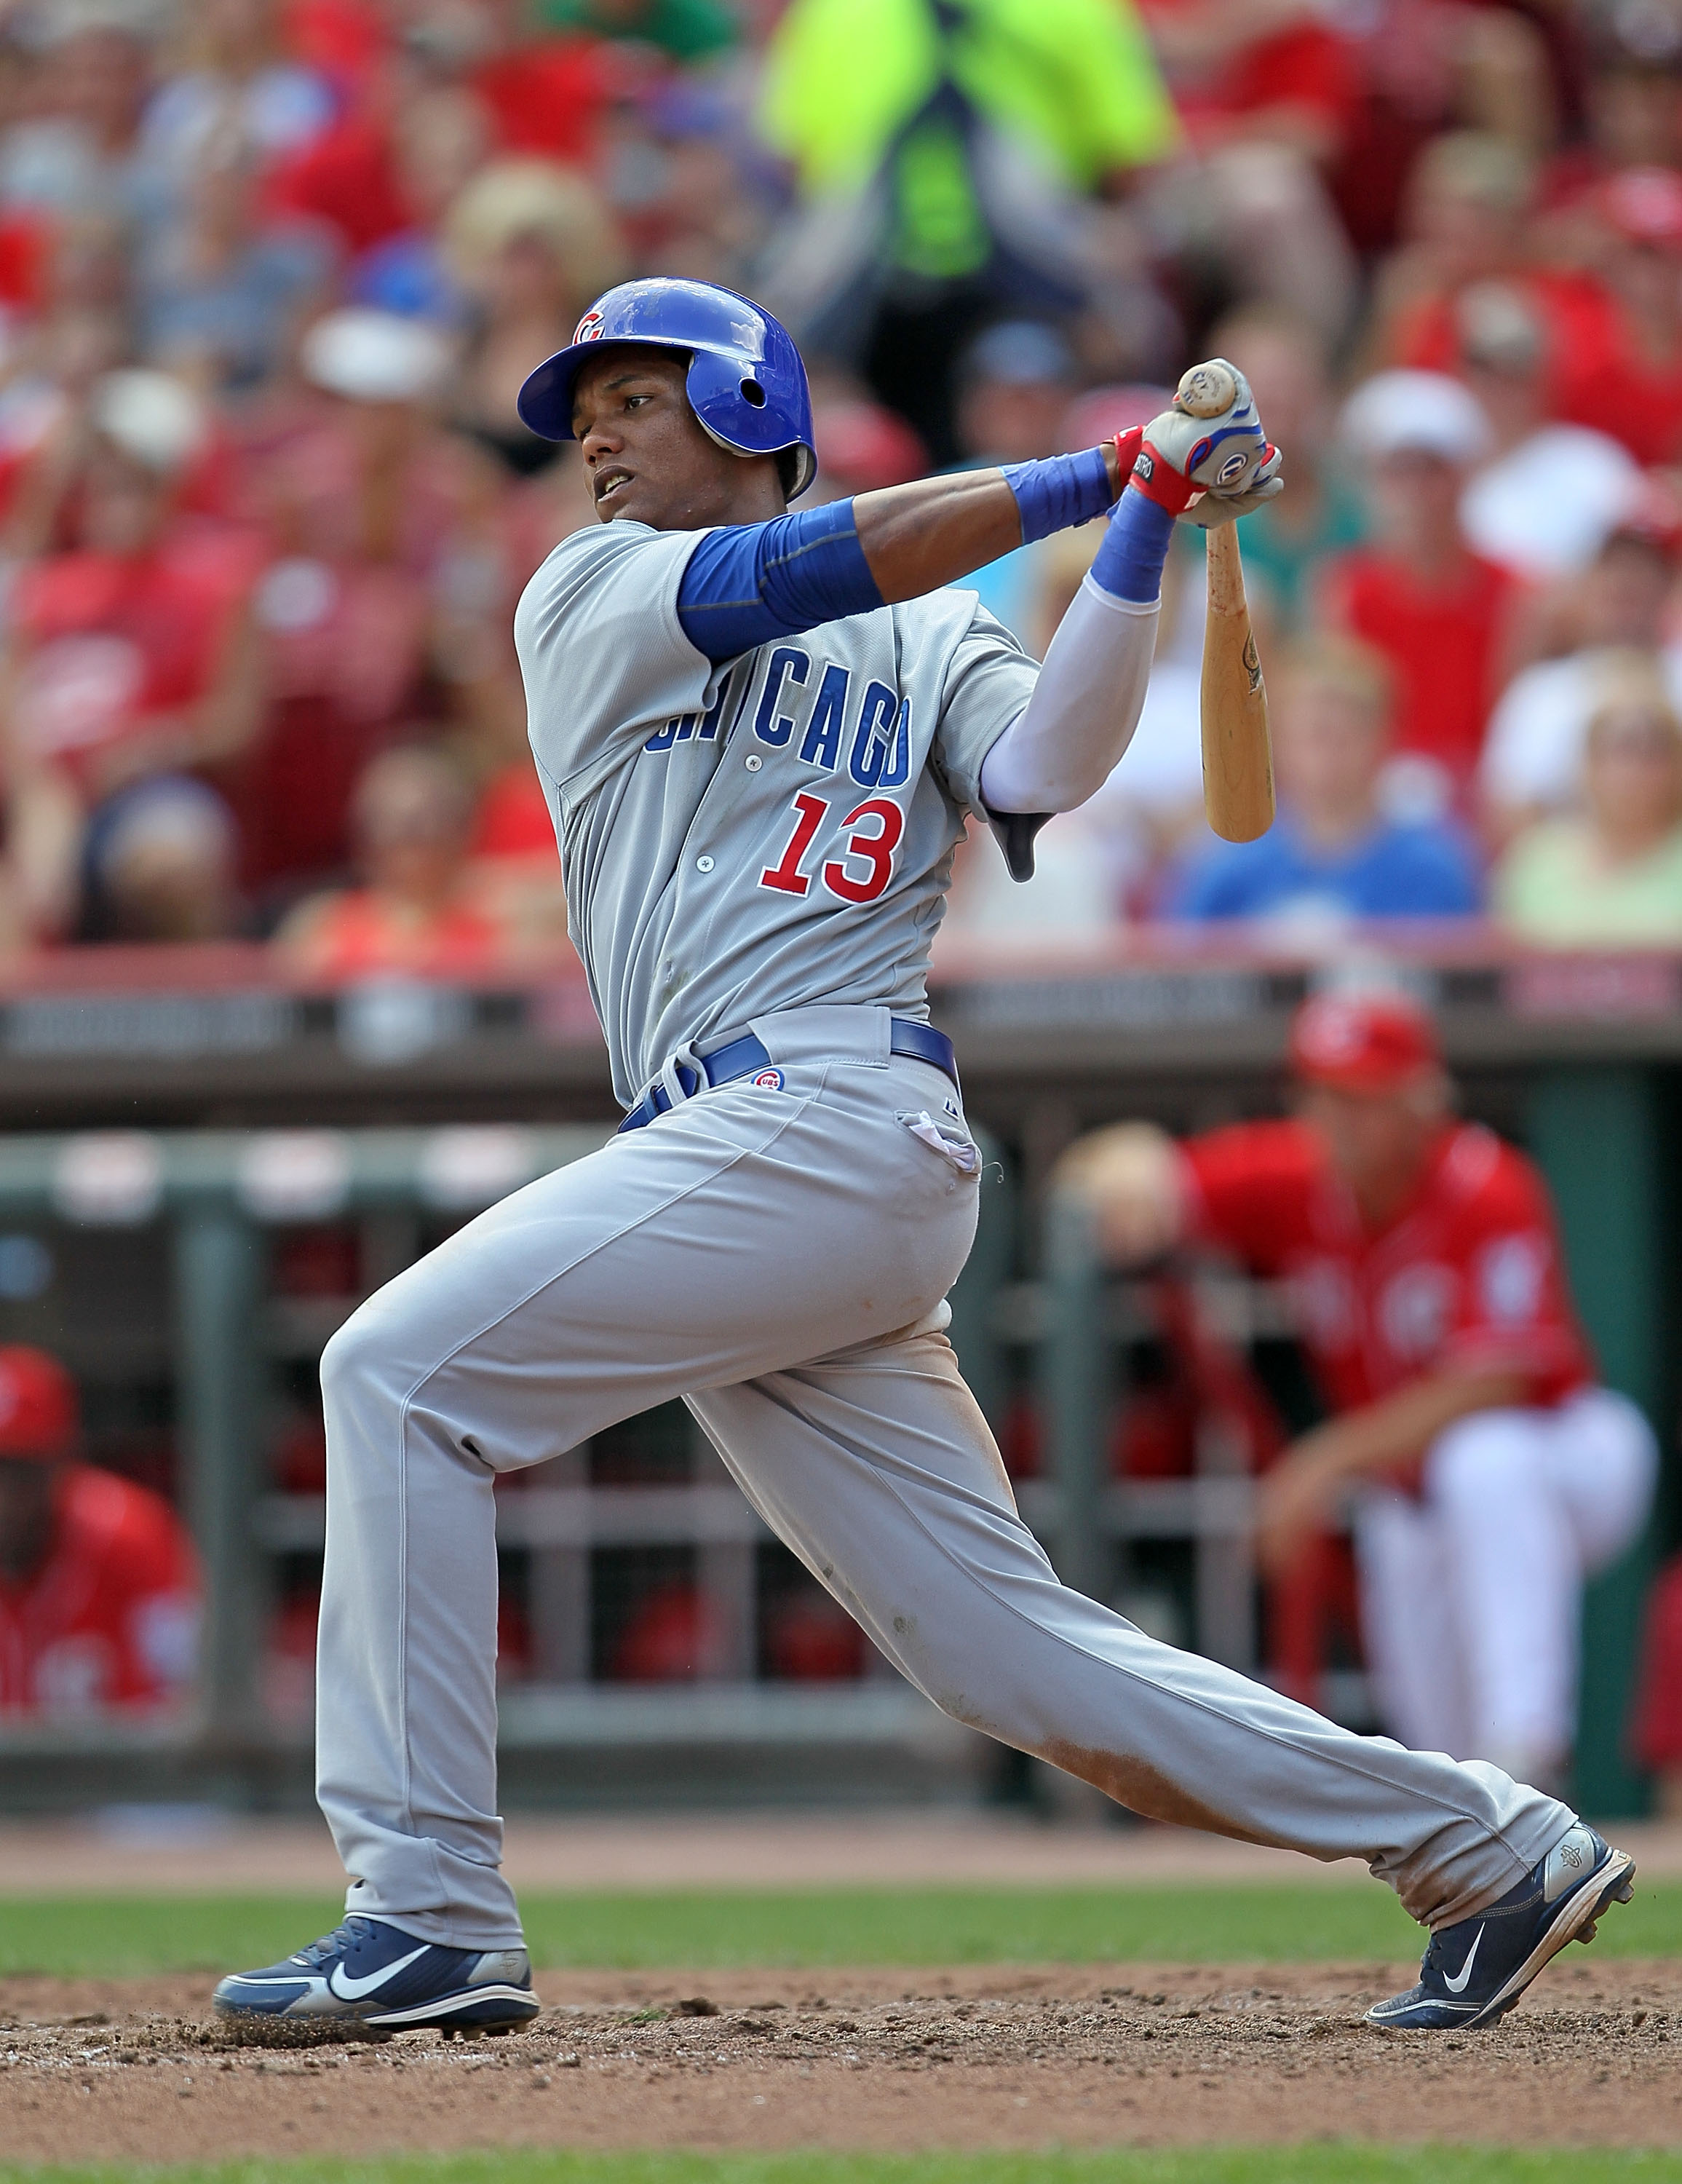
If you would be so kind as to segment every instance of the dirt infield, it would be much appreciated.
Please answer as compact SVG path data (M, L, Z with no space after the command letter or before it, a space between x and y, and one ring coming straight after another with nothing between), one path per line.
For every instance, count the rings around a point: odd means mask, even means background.
M1523 2009L1491 2032L1462 2036L1378 2033L1360 2026L1360 2010L1406 1977L1406 1967L980 1967L930 1971L558 1973L539 1978L545 2009L531 2032L476 2043L410 2033L383 2043L286 2049L232 2046L205 2012L206 1981L179 1977L123 1983L24 1978L0 1981L0 2143L11 2160L171 2160L504 2145L899 2148L1298 2141L1318 2137L1563 2144L1673 2144L1682 2132L1682 1963L1581 1958L1552 1966Z

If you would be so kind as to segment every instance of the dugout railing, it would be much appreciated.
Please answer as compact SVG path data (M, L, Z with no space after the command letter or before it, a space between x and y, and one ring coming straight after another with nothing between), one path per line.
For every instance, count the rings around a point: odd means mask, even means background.
M181 1505L203 1561L206 1605L198 1697L190 1712L159 1720L0 1724L0 1785L15 1797L91 1785L97 1793L163 1786L242 1797L297 1790L310 1728L307 1707L277 1708L265 1669L282 1564L319 1565L326 1517L320 1492L288 1490L271 1475L281 1368L298 1366L312 1382L323 1346L373 1282L408 1264L431 1240L527 1180L596 1149L602 1129L488 1125L421 1129L87 1134L0 1138L0 1245L71 1230L97 1252L149 1232L170 1298L167 1338ZM771 1535L695 1431L684 1478L666 1483L593 1484L588 1446L508 1482L498 1496L498 1550L524 1557L531 1673L501 1694L504 1756L550 1794L588 1796L594 1759L642 1755L630 1779L644 1796L665 1763L691 1788L715 1755L714 1789L758 1753L771 1771L825 1754L862 1789L961 1787L979 1759L971 1734L951 1726L868 1648L857 1678L825 1683L770 1682L756 1671L756 1578ZM1129 1543L1174 1538L1187 1544L1196 1574L1189 1641L1239 1667L1253 1667L1249 1483L1204 1450L1195 1478L1111 1482L1101 1472L1115 1401L1115 1344L1147 1326L1136 1298L1052 1234L1044 1280L1013 1279L1018 1209L997 1148L984 1139L989 1166L977 1248L953 1301L953 1336L984 1407L996 1421L1014 1387L1033 1390L1049 1427L1047 1468L1018 1485L1023 1512L1072 1583L1115 1598ZM638 1687L592 1674L591 1624L604 1550L685 1550L723 1646L694 1682ZM300 1296L276 1293L270 1275L283 1239L326 1224L360 1229L367 1281L353 1290ZM582 1769L573 1783L541 1775L544 1757ZM1238 1284L1226 1306L1253 1318L1256 1303Z
M311 1733L307 1709L276 1710L264 1669L281 1561L320 1561L326 1508L320 1493L286 1491L271 1479L277 1364L301 1362L312 1379L323 1346L376 1280L398 1270L438 1235L529 1179L597 1149L604 1129L491 1125L337 1131L140 1133L0 1137L0 1250L70 1231L97 1251L148 1231L172 1299L168 1335L180 1502L203 1566L204 1613L197 1701L168 1719L0 1723L0 1800L56 1802L59 1794L296 1794ZM498 1496L498 1552L527 1557L532 1673L501 1694L499 1731L506 1763L545 1795L588 1797L603 1786L594 1759L617 1753L621 1785L637 1790L751 1787L751 1755L811 1759L829 1792L860 1764L879 1789L927 1792L969 1740L873 1655L855 1680L773 1684L755 1674L756 1561L772 1538L696 1431L678 1481L618 1485L588 1483L588 1446L510 1482ZM723 1644L695 1683L639 1685L604 1682L590 1675L593 1564L602 1551L652 1547L686 1550ZM361 1227L370 1279L351 1292L295 1297L273 1294L267 1276L277 1241L325 1223ZM11 1338L41 1331L3 1309ZM576 1780L543 1766L545 1757L573 1761Z

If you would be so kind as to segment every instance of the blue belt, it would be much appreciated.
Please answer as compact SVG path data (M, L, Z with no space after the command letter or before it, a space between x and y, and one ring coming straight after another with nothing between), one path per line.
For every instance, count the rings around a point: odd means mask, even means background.
M771 1056L757 1036L749 1034L698 1058L699 1072L679 1062L675 1073L686 1099L701 1089L702 1079L712 1089L772 1067ZM890 1052L916 1059L943 1071L957 1087L959 1081L954 1045L946 1035L924 1022L894 1018L891 1022ZM640 1128L670 1110L673 1103L664 1084L656 1083L618 1126L617 1134Z

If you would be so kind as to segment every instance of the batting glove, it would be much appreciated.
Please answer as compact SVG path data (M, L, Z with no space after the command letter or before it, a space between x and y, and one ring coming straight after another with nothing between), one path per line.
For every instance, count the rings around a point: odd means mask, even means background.
M1225 359L1213 359L1233 376L1235 395L1225 410L1211 418L1192 418L1176 404L1145 426L1130 483L1170 513L1207 528L1238 519L1283 491L1280 453L1267 442L1245 376Z

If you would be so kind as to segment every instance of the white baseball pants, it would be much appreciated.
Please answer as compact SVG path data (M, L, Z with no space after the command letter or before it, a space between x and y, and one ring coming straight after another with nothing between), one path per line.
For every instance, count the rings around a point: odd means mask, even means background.
M754 1022L785 1083L711 1089L496 1206L366 1302L332 1340L322 1361L328 1440L328 1517L318 1675L318 1795L349 1875L348 1909L385 1917L421 1938L469 1947L510 1947L521 1934L495 1809L496 1474L549 1459L626 1416L682 1395L756 1508L911 1681L955 1718L1069 1769L1142 1812L1331 1858L1362 1858L1422 1921L1465 1917L1508 1889L1570 1825L1568 1809L1496 1771L1352 1735L1223 1667L1157 1643L1094 1601L1064 1588L1017 1513L997 1451L944 1338L945 1299L974 1235L977 1166L949 1080L929 1065L890 1056L886 1010L813 1007Z
M1459 1419L1439 1437L1426 1459L1418 1500L1387 1491L1364 1496L1356 1520L1363 1632L1382 1717L1408 1744L1555 1773L1568 1762L1574 1742L1580 1603L1584 1580L1628 1547L1646 1518L1657 1473L1657 1447L1647 1420L1631 1401L1609 1390L1587 1389L1555 1409L1486 1410Z

